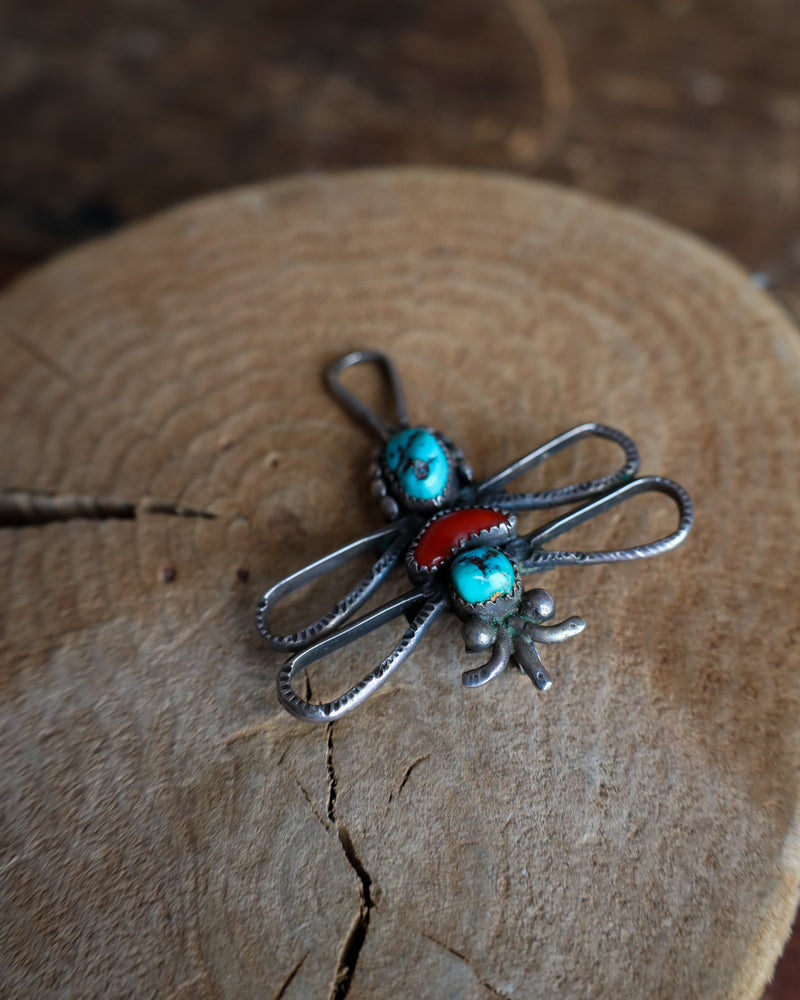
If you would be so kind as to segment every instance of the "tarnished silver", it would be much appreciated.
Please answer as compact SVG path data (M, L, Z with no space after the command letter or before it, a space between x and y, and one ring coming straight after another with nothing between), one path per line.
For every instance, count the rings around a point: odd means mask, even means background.
M281 580L267 591L258 605L257 626L260 632L274 648L284 650L301 649L334 630L365 604L394 568L405 552L407 545L402 523L395 523L353 542ZM335 570L360 556L368 552L382 553L367 573L336 605L312 623L292 634L276 635L269 630L268 618L276 603L294 591Z
M414 649L426 631L446 609L446 602L438 595L430 595L413 591L393 600L331 635L296 653L283 666L278 677L278 695L284 707L298 717L310 722L327 722L340 717L360 704L384 683ZM304 700L291 688L291 681L299 670L390 622L402 614L411 615L409 626L400 640L386 657L358 683L330 703L314 704Z
M330 391L350 414L371 429L384 441L388 441L392 434L398 430L408 427L410 423L403 388L396 368L388 357L376 351L364 350L356 350L346 355L330 366L326 373L326 381ZM346 369L364 363L374 363L383 370L389 385L396 413L395 424L390 424L369 408L342 384L340 376Z
M586 622L576 615L554 625L555 605L551 594L538 588L525 593L520 577L567 565L592 565L653 557L673 549L685 539L693 525L693 508L687 492L677 483L659 476L636 477L640 457L634 441L616 429L590 421L563 433L478 484L461 451L442 434L427 427L411 428L399 375L390 359L377 351L352 351L327 370L327 386L347 410L384 442L373 465L373 489L391 523L282 579L266 592L258 606L257 627L271 647L293 652L280 671L277 694L287 711L308 722L327 722L341 717L369 697L415 649L425 632L448 609L462 617L465 647L469 652L492 651L485 665L462 673L462 683L469 688L481 686L501 673L512 658L541 691L553 684L535 646L563 641L583 631ZM662 493L675 503L680 517L676 529L660 539L620 549L592 551L552 550L542 546L633 496L645 493ZM359 682L331 702L317 704L304 700L291 686L298 671L403 616L409 627L386 657ZM616 471L597 478L545 491L508 493L508 484L578 441L595 437L610 440L623 450L623 463ZM326 613L292 634L277 634L269 622L276 605L289 594L366 553L378 556L370 570ZM362 363L376 364L387 378L395 413L394 424L377 415L342 384L340 376L346 369ZM381 587L395 567L405 561L414 589L351 622L352 617ZM525 535L516 536L514 512L545 509L588 500ZM485 593L460 593L450 571L454 557L465 551L479 568L476 586L489 588ZM425 537L434 554L422 550Z

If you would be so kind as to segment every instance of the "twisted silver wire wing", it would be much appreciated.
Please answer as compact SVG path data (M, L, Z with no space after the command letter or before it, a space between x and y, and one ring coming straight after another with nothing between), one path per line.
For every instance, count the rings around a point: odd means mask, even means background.
M413 651L424 634L447 607L446 599L440 594L428 596L415 589L357 620L339 631L298 652L284 664L279 674L277 688L280 701L289 712L304 721L317 723L333 721L351 711L377 690ZM337 698L325 703L315 704L302 699L292 688L291 683L297 672L323 657L353 642L401 615L412 615L408 629L389 654L359 682Z
M649 476L636 479L586 504L511 542L504 550L518 561L522 573L529 574L567 565L593 565L647 558L662 554L676 547L684 541L692 527L694 519L693 505L687 491L676 482L659 476ZM646 543L613 550L586 551L544 550L542 545L634 496L649 492L662 493L674 501L679 511L679 523L675 530L662 538Z
M476 489L476 496L481 502L499 506L508 511L541 509L577 501L605 493L633 478L639 469L640 461L638 449L632 439L617 429L595 422L587 422L569 430L547 442L479 484ZM504 487L510 482L562 451L589 437L598 437L612 441L622 449L624 456L623 465L612 474L550 490L524 493L506 493Z
M299 649L329 634L350 618L376 591L402 558L417 524L416 519L405 519L382 528L337 550L277 582L264 594L257 608L256 623L261 636L274 648L286 651ZM329 610L312 623L291 634L278 634L272 630L269 619L277 604L288 595L325 574L344 565L365 552L383 552L362 579Z

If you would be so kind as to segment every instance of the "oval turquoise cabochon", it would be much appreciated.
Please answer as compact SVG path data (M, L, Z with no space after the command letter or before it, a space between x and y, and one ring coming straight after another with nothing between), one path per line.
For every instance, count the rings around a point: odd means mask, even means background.
M450 569L450 578L453 589L462 600L470 604L478 604L512 593L515 583L515 574L513 565L507 556L495 548L477 547L459 554L453 562Z
M394 435L385 446L385 464L394 475L402 488L412 498L422 500L433 500L445 491L449 476L449 465L447 456L441 444L431 432L423 428L408 428Z

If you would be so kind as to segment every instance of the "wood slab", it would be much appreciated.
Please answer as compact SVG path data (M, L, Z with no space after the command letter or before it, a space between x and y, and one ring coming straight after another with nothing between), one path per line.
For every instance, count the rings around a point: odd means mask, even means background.
M1 733L0 982L7 995L137 995L226 997L758 997L788 934L798 895L798 589L800 348L789 318L733 264L695 239L642 217L560 189L501 177L418 170L298 178L199 201L61 258L19 282L0 298L2 469ZM306 727L281 711L273 684L283 656L267 649L253 628L256 601L271 581L382 523L366 484L373 442L324 392L322 367L356 345L388 350L401 370L413 419L439 427L463 447L478 475L487 475L562 430L591 418L625 429L641 446L644 471L679 479L695 498L698 524L684 548L652 562L549 573L559 615L582 614L590 624L582 636L545 651L554 689L542 696L516 671L475 692L460 686L466 659L456 619L448 618L368 704L331 727ZM582 529L576 541L603 547L648 539L673 524L668 503L643 498ZM616 455L598 446L562 458L529 479L545 487L605 471ZM309 679L315 697L378 660L389 640L378 634Z

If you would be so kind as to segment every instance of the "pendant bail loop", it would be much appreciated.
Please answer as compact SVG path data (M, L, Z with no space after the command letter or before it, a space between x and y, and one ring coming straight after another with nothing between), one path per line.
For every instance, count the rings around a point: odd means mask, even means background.
M398 431L410 426L404 393L399 375L393 363L386 355L374 350L359 349L349 353L329 367L326 373L326 382L331 392L349 413L379 436L385 443ZM367 406L342 384L340 376L346 369L363 363L373 363L381 369L388 383L395 411L395 425L390 424Z

